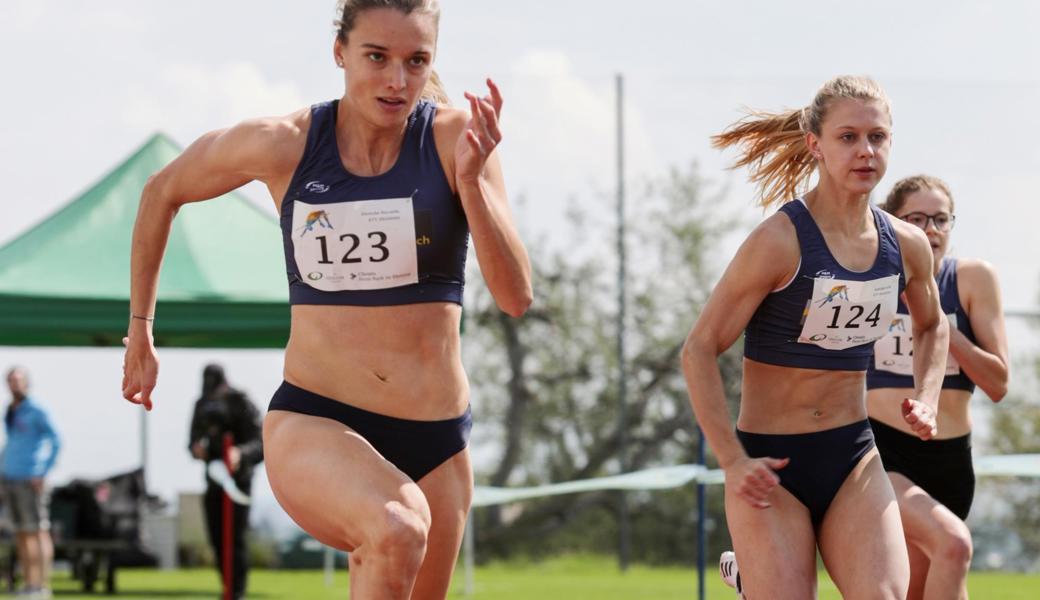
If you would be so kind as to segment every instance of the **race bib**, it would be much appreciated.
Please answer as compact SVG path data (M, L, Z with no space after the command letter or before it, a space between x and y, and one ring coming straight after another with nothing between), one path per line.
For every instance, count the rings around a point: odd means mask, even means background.
M334 291L384 289L417 283L418 279L415 221L411 197L321 204L310 204L299 201L294 202L293 229L294 255L302 281L319 290Z
M812 297L804 312L803 328L798 339L800 343L814 344L827 349L840 350L873 342L884 335L896 312L899 275L892 275L879 279L865 282L823 278L815 278Z
M874 357L875 369L908 376L913 376L912 320L910 316L905 314L897 314L893 320L885 336L878 340L874 347ZM956 375L960 373L959 364L953 354L947 353L946 375ZM955 312L947 315L952 330L957 327L957 317Z

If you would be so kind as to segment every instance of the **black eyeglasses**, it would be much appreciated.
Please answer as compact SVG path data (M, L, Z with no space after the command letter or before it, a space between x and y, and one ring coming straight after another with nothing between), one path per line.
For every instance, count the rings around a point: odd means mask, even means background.
M930 215L922 212L913 212L902 216L901 219L923 230L926 230L930 221L938 231L943 232L950 231L953 227L955 220L955 215L942 212Z

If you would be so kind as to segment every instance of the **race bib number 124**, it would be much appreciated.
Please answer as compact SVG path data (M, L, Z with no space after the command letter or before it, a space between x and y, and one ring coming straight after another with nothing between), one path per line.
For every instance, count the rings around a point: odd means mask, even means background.
M898 291L898 274L870 281L852 281L836 279L815 278L812 299L806 308L804 323L798 341L830 349L839 350L873 342L885 334L896 311Z

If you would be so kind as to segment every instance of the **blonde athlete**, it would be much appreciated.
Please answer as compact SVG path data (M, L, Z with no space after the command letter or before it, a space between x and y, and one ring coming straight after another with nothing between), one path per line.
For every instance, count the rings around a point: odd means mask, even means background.
M467 94L470 112L444 107L431 66L436 50L439 10L436 0L347 0L342 6L332 56L344 72L345 95L279 118L257 119L205 135L151 179L144 190L133 237L131 317L125 362L124 397L149 409L159 367L151 331L159 267L174 215L183 204L216 197L255 179L266 183L280 215L290 293L291 332L285 356L284 383L275 393L263 427L267 475L277 499L296 522L324 544L350 551L350 597L362 599L445 598L473 492L467 441L470 427L468 383L459 356L459 330L465 261L470 233L483 276L500 308L511 315L522 315L532 298L529 260L512 221L495 148L502 137L497 123L503 99L492 82L487 98Z
M744 153L737 165L752 165L751 179L761 185L763 207L781 203L780 210L757 227L742 245L710 297L687 340L682 358L695 415L724 471L727 518L737 556L755 557L741 564L742 591L752 600L803 600L816 596L816 548L845 600L904 598L910 573L895 496L876 451L866 413L864 378L874 341L887 331L902 292L914 318L916 391L902 403L901 417L921 440L936 436L935 416L949 331L940 311L929 245L921 230L871 207L868 196L885 173L891 140L891 115L886 95L871 79L841 76L823 85L808 108L777 114L756 113L713 139L718 146L743 145ZM724 399L717 359L745 331L741 409L734 432ZM820 174L818 184L801 198L794 194L814 169Z

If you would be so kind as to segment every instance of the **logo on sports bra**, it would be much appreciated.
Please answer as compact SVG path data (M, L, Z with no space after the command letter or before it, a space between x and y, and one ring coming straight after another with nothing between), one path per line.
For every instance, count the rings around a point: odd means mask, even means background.
M308 213L300 235L301 239L308 232L313 231L316 226L320 226L321 228L334 229L325 210L319 210Z
M307 191L315 193L323 193L327 192L331 188L327 185L323 184L319 181L315 180L306 183L304 187Z
M834 279L835 277L833 273L826 269L820 269L814 276L814 278L821 279Z

